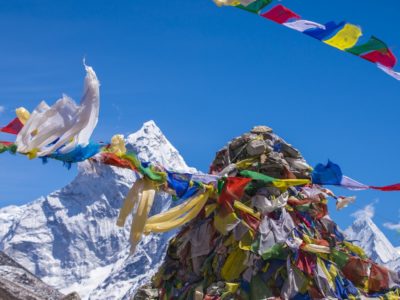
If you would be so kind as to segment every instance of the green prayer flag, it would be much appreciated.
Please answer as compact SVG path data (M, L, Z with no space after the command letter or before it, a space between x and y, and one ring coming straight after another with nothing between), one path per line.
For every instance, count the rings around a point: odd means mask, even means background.
M236 6L237 7L244 10L254 13L257 13L272 2L272 0L255 0L255 1L251 3L246 6L241 4Z
M372 51L383 50L388 49L387 45L384 42L373 36L371 36L369 40L366 43L344 50L358 56L366 53Z
M240 175L251 178L254 180L257 180L262 181L265 183L270 183L277 180L275 178L262 174L254 171L246 170L242 170L244 171L240 171Z
M286 253L285 245L282 243L277 243L270 248L264 253L261 255L264 260L277 259L285 260L287 256Z
M257 275L252 277L250 284L250 299L255 300L260 300L267 299L274 296L272 292L267 285L262 279L260 275Z
M349 259L348 255L346 253L338 251L339 250L333 249L332 248L331 253L332 259L341 270L347 263Z
M133 153L128 153L130 154L126 154L122 157L130 161L139 172L143 175L154 181L161 182L165 181L165 173L155 171L150 167L144 167L139 160Z
M225 184L225 180L218 180L217 186L218 192L218 194L221 194L223 188Z

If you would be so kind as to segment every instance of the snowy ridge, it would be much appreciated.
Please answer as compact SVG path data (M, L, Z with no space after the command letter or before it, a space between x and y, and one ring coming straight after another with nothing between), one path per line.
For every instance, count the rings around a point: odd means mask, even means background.
M157 163L162 166L167 167L172 171L196 173L196 169L188 167L179 153L165 137L157 126L154 121L149 121L144 123L142 128L138 131L128 136L127 141L127 147L128 151L132 151L138 153L138 156L141 161Z
M361 247L371 259L378 263L386 266L391 269L396 270L400 270L400 255L398 249L397 250L372 220L370 216L360 214L349 228L345 230L345 234L348 240L352 241L357 245Z
M121 229L116 226L116 220L124 197L136 179L133 171L120 169L95 163L85 162L79 164L79 172L76 178L67 186L35 201L20 207L12 206L0 209L0 249L47 283L66 293L77 291L83 299L129 299L138 286L142 285L156 269L157 264L162 260L168 240L173 233L158 235L149 235L143 239L136 254L129 258L129 219L125 228ZM195 170L188 167L179 153L165 137L153 121L145 122L141 129L127 138L127 148L136 152L142 160L163 165L170 169L186 172ZM150 213L155 214L170 208L171 200L166 194L159 194Z

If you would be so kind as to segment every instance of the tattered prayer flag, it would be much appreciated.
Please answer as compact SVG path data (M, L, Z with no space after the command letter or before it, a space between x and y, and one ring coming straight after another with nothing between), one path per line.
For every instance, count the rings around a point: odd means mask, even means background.
M250 3L246 5L241 1L242 4L237 5L236 7L254 13L259 13L261 10L272 2L272 0L255 0Z
M353 47L357 42L362 33L361 29L357 26L348 23L339 31L331 38L327 40L324 40L323 42L333 47L343 50Z
M349 256L349 259L346 264L342 269L342 271L346 278L353 282L354 284L358 285L362 285L364 281L368 278L369 263L366 261L361 259L361 258L354 256Z
M368 288L370 292L378 292L382 290L387 290L389 287L389 273L387 269L378 265L374 263L371 266L370 271L370 275L368 281Z
M354 46L354 47L347 49L345 51L353 54L359 56L368 52L388 49L387 45L384 42L373 36L371 36L370 39L366 43Z
M0 132L8 133L12 134L17 135L23 127L24 126L21 121L17 118L16 118L9 123L9 124L4 127L0 129Z
M378 63L387 67L392 68L396 65L397 61L397 59L390 49L385 49L381 50L377 50L360 56L364 59L374 63Z
M277 23L282 24L287 22L290 20L297 20L301 18L301 17L289 9L279 4L268 11L260 15L263 17L273 21Z
M229 177L226 180L225 184L219 197L218 202L219 204L224 206L227 210L231 212L232 210L232 205L234 200L236 200L240 199L243 195L245 189L248 184L252 179L251 178Z

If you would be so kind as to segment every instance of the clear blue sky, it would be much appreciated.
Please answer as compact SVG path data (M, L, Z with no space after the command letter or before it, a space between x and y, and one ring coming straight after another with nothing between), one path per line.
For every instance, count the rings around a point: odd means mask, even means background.
M206 171L215 151L232 138L250 129L253 125L266 124L301 150L311 165L330 159L340 164L346 174L365 183L378 185L400 182L399 97L400 83L378 70L374 65L256 16L234 8L217 8L211 0L127 1L28 1L4 1L0 13L0 106L5 106L5 112L0 114L0 123L4 124L13 117L13 110L20 105L32 109L43 99L52 104L64 92L79 101L84 73L81 62L84 56L95 69L101 81L101 111L99 124L94 135L94 140L107 140L115 133L127 134L135 131L146 121L153 118L190 165ZM378 36L399 52L400 41L398 15L400 4L399 0L375 1L346 1L288 0L281 2L306 18L322 23L332 20L345 20L361 25L365 33ZM0 206L25 203L63 186L75 176L75 169L68 171L55 161L44 166L38 161L29 161L23 157L12 157L8 155L0 155ZM352 222L351 213L377 199L375 220L396 245L400 245L400 233L383 228L382 224L389 221L399 222L400 193L358 192L356 205L337 213L331 206L331 215L343 228Z

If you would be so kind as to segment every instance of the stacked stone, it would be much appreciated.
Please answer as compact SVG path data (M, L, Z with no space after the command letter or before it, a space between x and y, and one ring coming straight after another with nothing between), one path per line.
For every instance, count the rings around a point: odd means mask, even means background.
M275 185L259 177L253 179L240 199L241 207L235 206L231 212L218 203L218 199L210 199L200 214L182 229L170 242L163 265L154 277L151 286L141 291L139 295L154 295L147 299L248 299L252 300L271 299L362 299L366 297L385 299L399 299L398 283L400 282L398 274L373 263L360 248L347 241L336 225L328 216L327 202L330 192L323 188L312 184L284 187ZM219 175L240 177L244 169L279 179L309 179L312 170L298 150L273 133L272 129L264 126L256 126L252 131L232 140L229 144L218 152L210 168L210 173Z

